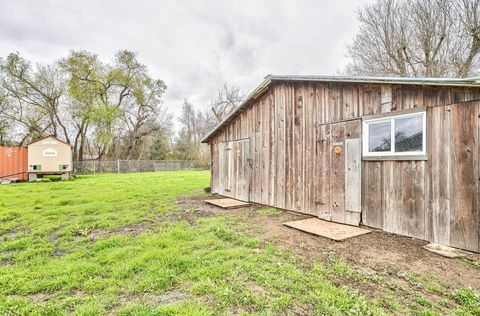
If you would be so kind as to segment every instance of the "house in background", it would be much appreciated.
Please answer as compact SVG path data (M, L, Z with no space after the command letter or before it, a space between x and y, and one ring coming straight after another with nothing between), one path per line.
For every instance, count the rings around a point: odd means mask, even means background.
M343 77L329 76L269 76L249 95L246 101L233 112L202 140L211 148L211 188L213 193L242 200L313 215L325 220L352 225L362 224L386 231L472 251L479 252L480 217L479 180L479 151L480 79Z

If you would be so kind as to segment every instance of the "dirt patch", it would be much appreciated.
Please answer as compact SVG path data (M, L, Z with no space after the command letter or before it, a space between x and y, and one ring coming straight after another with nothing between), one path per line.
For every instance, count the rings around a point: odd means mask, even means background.
M18 295L14 295L14 297L32 300L33 301L36 303L42 303L46 302L52 298L53 296L52 294L48 293L33 293L35 294Z
M248 282L246 285L249 290L253 292L258 294L262 294L266 293L266 290L261 286L253 282Z
M22 229L24 230L7 231L2 234L0 234L0 239L16 239L23 235L26 235L30 233L30 230L26 229Z
M385 306L391 303L385 296L386 291L393 295L394 301L402 306L416 306L419 310L423 306L416 301L422 297L433 303L442 301L440 309L445 311L458 305L448 297L448 293L457 288L469 287L480 291L480 254L469 253L468 259L454 259L446 258L423 249L428 242L408 237L387 233L366 227L373 231L368 234L338 242L306 233L284 226L284 222L309 218L310 216L287 211L270 214L262 214L260 204L244 208L225 210L204 203L205 195L178 201L183 209L204 209L217 216L227 214L240 217L243 222L250 223L242 232L264 243L274 243L291 251L308 267L320 262L329 269L339 262L345 262L352 272L336 272L331 276L332 282L338 286L346 286L371 299L385 299Z
M0 266L6 266L14 264L14 262L12 260L4 258L0 259Z
M50 242L54 243L55 242L58 240L57 232L61 229L60 228L56 228L52 230L49 234L49 238Z
M56 247L53 251L53 256L60 257L67 255L68 252L65 250L57 248Z
M147 231L152 227L153 222L142 222L136 223L130 225L117 228L111 231L103 229L96 229L89 232L81 232L77 233L77 237L86 237L91 241L95 240L99 238L105 238L113 234L119 234L135 236Z
M141 296L135 299L140 300L152 305L162 305L173 304L187 301L192 299L193 297L191 294L184 293L177 289L161 294L149 293L144 294Z
M152 225L152 222L140 222L142 223L137 223L127 226L121 227L115 230L114 231L115 234L119 234L135 236L145 232L149 230Z
M173 222L186 221L189 225L193 226L197 225L197 219L201 217L209 217L216 216L216 214L212 212L200 208L196 209L183 209L182 207L182 211L175 211L164 214L157 216L157 222Z
M362 269L368 267L376 272L384 272L389 271L394 272L403 270L422 275L435 275L444 280L475 289L480 289L480 275L479 270L459 260L447 258L432 253L422 248L429 242L408 237L400 236L375 230L368 234L338 242L298 231L284 226L284 222L309 217L304 215L286 211L274 216L265 216L243 209L237 209L236 212L248 221L256 224L260 228L256 238L267 241L273 241L289 248L297 255L312 263L320 259L324 261L333 255L338 257L357 268ZM469 260L480 261L480 254L469 254Z
M163 213L157 216L154 220L137 223L117 228L113 230L97 229L87 232L79 232L75 235L79 237L86 237L91 241L101 238L106 238L113 234L118 234L136 236L142 233L152 230L158 223L165 222L172 222L185 221L190 225L195 226L197 223L197 219L203 217L209 217L219 215L208 208L198 207L194 207L191 205L183 204L179 204L182 210L180 212L179 210Z
M196 298L192 295L184 292L180 289L176 288L164 293L140 293L133 295L118 295L118 301L109 312L109 315L117 315L118 309L128 304L132 304L132 305L144 303L151 306L157 306L173 304L185 302Z

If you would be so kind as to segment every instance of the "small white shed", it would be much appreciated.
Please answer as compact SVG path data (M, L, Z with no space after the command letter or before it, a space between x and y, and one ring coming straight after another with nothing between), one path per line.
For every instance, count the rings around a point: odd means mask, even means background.
M72 153L72 146L66 142L54 136L49 136L28 144L28 167L29 181L35 181L40 175L40 177L46 174L58 174L62 175L62 179L66 179L70 178L73 166Z

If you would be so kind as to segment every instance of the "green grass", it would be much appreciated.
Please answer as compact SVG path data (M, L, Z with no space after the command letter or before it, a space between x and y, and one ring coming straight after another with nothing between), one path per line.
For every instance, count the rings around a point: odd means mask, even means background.
M457 315L480 315L480 296L475 290L444 287L439 280L406 272L396 274L417 292L412 293L391 279L391 274L367 273L354 268L334 255L326 262L319 261L309 265L275 242L256 240L254 227L236 212L228 212L224 215L190 218L195 214L189 205L183 210L175 201L194 195L205 195L203 188L209 184L209 173L205 171L184 171L140 174L111 174L84 176L65 182L54 181L14 184L0 187L0 315L92 315L107 314L130 315L195 315L246 314L380 315L392 312L399 314L438 315L454 307ZM260 208L257 213L268 216L278 216L282 211L272 208ZM431 302L431 295L441 296L442 300Z
M319 265L307 269L289 252L271 244L262 244L231 228L242 224L231 215L198 219L195 225L172 215L183 212L175 203L176 199L190 195L201 195L209 180L209 173L201 171L137 174L118 174L83 176L64 182L24 183L0 187L0 313L5 314L61 315L65 314L92 315L112 313L123 315L172 315L176 314L201 315L241 313L273 314L310 313L329 315L383 314L377 302L367 300L357 293L347 288L334 286L326 277L324 267Z
M281 210L280 210L276 208L268 207L264 207L257 210L258 213L263 215L272 216L281 214Z

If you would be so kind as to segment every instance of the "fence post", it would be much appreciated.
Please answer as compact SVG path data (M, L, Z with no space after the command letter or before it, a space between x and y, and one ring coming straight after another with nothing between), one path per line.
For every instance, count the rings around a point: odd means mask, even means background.
M117 173L120 173L120 162L117 158Z
M93 174L97 173L96 172L96 164L94 160L93 162Z

